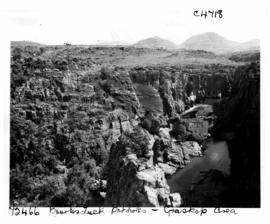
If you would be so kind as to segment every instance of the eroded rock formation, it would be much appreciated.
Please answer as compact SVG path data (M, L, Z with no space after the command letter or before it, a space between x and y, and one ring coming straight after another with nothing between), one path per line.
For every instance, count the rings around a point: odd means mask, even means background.
M110 157L108 164L108 181L105 204L109 206L140 206L146 207L157 206L180 206L181 202L180 194L170 194L170 190L163 171L158 166L154 165L152 148L153 144L153 140L147 132L137 126L133 132L124 133L116 144L111 148Z
M241 129L250 130L253 126L257 131L258 85L257 76L250 78L254 74L253 67L247 69L250 77L245 79L234 74L235 66L226 64L214 64L170 65L120 66L113 61L132 53L136 56L148 54L145 49L115 48L111 49L99 47L94 48L66 47L55 47L39 48L27 47L22 49L16 48L12 50L11 67L11 134L10 141L11 191L10 195L11 203L15 202L20 205L61 206L84 206L103 205L105 197L106 205L131 206L180 206L181 198L179 194L171 194L166 178L189 163L191 156L201 156L201 143L207 138L218 116L221 130L232 127L239 139L244 139L243 155L251 159L252 149L246 154L244 148L248 145L250 136L259 134L249 130L244 134L237 130ZM226 106L219 106L221 113L209 106L199 105L208 100L214 100L218 104L233 94L233 97ZM234 161L242 156L231 153ZM252 117L255 116L254 122L244 118ZM242 167L248 167L245 159ZM222 108L226 108L226 117L223 113ZM239 108L228 111L227 108ZM153 53L160 53L158 49ZM248 92L241 91L246 88ZM232 166L237 167L234 162Z

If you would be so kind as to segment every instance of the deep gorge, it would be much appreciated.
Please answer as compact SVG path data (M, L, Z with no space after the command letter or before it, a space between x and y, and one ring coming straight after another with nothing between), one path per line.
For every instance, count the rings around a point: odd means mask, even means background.
M259 122L260 118L259 111L260 106L259 91L259 63L203 64L124 66L87 58L81 55L99 55L99 51L105 51L109 49L51 49L49 47L41 52L39 48L13 49L11 61L11 116L10 203L25 206L148 206L197 206L258 207L260 202ZM220 141L227 141L229 157L231 161L229 177L216 169L208 170L198 184L194 185L185 196L171 191L167 181L171 176L185 168L192 160L203 157L210 138ZM201 190L214 185L221 185L222 190L213 195L200 195ZM126 54L131 53L117 48L115 52ZM68 51L73 52L73 56L65 57Z

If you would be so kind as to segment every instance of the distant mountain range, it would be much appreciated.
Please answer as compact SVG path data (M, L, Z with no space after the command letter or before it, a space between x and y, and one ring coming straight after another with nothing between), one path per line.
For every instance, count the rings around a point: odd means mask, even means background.
M182 48L194 50L201 50L210 51L216 53L224 53L240 51L259 49L259 40L252 40L247 42L243 42L243 43L230 40L223 37L222 36L212 32L208 32L202 34L193 36L188 39L182 44L181 43L180 48Z
M141 40L134 44L133 45L134 47L147 48L155 48L172 49L176 49L177 47L178 46L174 43L168 40L155 36L156 37L153 37Z
M144 39L139 41L134 44L127 43L118 41L112 42L101 42L96 46L132 46L138 48L165 49L172 50L180 49L195 50L200 50L209 51L218 54L222 54L242 51L253 50L259 50L260 45L259 40L253 40L245 42L238 42L227 39L220 35L213 32L209 32L201 34L192 36L180 45L178 45L169 40L161 38L156 36ZM28 41L13 41L11 46L44 46L44 44Z
M230 40L223 37L222 36L212 32L209 32L197 35L191 37L185 41L180 45L176 45L176 44L168 40L157 37L148 38L143 40L139 41L132 46L136 47L151 48L176 49L199 50L211 51L218 54L232 52L251 50L255 50L259 49L259 40L252 40L247 42L243 42L243 43Z

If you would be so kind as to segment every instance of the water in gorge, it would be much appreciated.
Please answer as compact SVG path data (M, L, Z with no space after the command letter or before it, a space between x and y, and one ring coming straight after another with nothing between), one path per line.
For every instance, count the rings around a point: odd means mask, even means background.
M168 179L168 183L172 192L178 192L183 195L189 191L191 187L193 182L197 180L201 172L208 171L212 169L218 170L222 172L222 173L226 175L230 175L230 164L231 162L229 157L228 146L226 141L222 141L216 142L212 141L207 144L207 147L202 157L192 157L190 163L185 167L173 175Z

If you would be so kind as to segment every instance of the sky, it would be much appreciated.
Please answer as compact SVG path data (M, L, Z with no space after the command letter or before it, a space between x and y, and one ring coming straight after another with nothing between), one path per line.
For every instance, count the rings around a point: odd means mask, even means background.
M258 4L259 0L255 1L241 0L234 1L200 0L122 0L76 0L72 1L52 0L41 1L35 0L10 0L5 2L0 9L1 20L5 22L5 34L12 40L25 40L34 41L47 44L62 44L66 42L74 44L95 44L105 42L121 41L122 42L133 43L141 39L156 36L168 39L178 44L181 43L191 36L206 32L215 32L229 39L242 42L254 39L260 39L262 26L260 21L262 16L267 13L262 4ZM210 18L204 19L193 15L194 10L219 10L223 10L223 18Z

